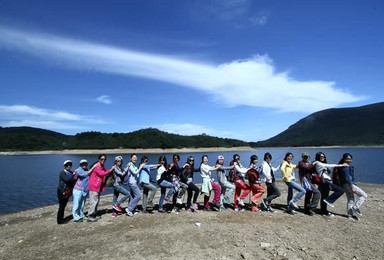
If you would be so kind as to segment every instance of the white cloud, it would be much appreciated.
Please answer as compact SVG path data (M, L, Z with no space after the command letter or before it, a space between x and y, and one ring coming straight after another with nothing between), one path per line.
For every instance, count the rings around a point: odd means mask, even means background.
M89 116L79 115L74 114L63 111L59 111L40 108L24 105L14 105L10 106L4 105L0 105L0 121L1 125L5 127L22 126L26 126L50 129L71 129L73 130L86 129L85 125L89 126L93 124L103 124L103 121L99 120Z
M145 53L82 41L62 38L49 35L31 33L13 30L0 27L0 48L25 52L70 68L146 78L171 83L201 91L211 95L213 100L232 106L244 105L248 106L273 108L279 111L295 111L308 113L360 100L365 97L356 96L344 90L337 88L334 82L318 81L299 81L292 78L288 72L276 72L272 60L267 56L255 56L248 59L238 60L216 65L202 62L149 53Z
M98 97L97 96L96 101L104 104L108 104L107 105L112 103L112 101L110 97L106 95L102 95Z

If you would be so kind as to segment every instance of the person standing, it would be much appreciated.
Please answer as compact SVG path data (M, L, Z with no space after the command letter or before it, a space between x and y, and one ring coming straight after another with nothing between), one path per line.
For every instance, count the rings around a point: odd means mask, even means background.
M136 164L138 159L136 154L131 154L131 161L127 164L128 170L127 179L128 187L130 188L131 196L132 199L130 200L127 209L126 207L127 216L130 217L134 216L134 211L137 205L141 198L141 193L139 188L137 184L137 177L141 170L144 165L142 164L139 165L139 169L135 164Z
M152 211L154 206L153 201L153 199L157 191L157 187L151 183L150 177L151 179L150 173L151 169L155 169L161 166L156 164L148 165L147 166L148 160L147 156L142 156L141 161L140 165L141 169L139 177L139 183L142 187L143 188L142 205L143 210L141 211L144 213L148 213L148 211ZM148 198L148 195L149 191L151 192Z
M74 177L72 170L71 172L72 165L72 161L70 160L66 160L63 164L64 169L60 172L59 177L59 181L57 189L57 193L59 204L59 208L57 214L57 224L64 224L68 223L68 221L64 219L64 216L65 208L68 202L69 198L72 194L73 189Z
M214 192L214 197L212 202L213 206L219 209L220 207L220 192L221 190L219 185L214 182L213 181L211 177L211 172L216 170L219 168L217 167L213 167L208 165L208 158L207 154L202 156L202 161L200 165L200 168L201 176L203 180L201 191L204 195L204 210L209 211L211 211L211 208L209 204L210 194L211 190L215 191Z
M216 162L216 166L219 167L217 170L218 183L219 183L221 189L220 202L220 209L221 211L226 210L224 203L230 204L230 200L235 189L235 186L228 181L226 173L226 170L230 170L234 168L234 166L224 166L224 157L221 155L219 155ZM228 191L226 194L226 189L228 189Z
M354 175L354 168L351 164L353 158L351 154L345 153L339 163L340 164L345 164L349 165L339 168L338 173L340 182L346 194L347 198L347 214L349 219L354 219L353 212L354 212L360 216L362 216L360 209L361 205L367 200L367 194L360 188L356 185ZM356 194L358 197L357 201L355 202L354 194Z
M305 195L306 191L305 189L295 182L295 176L294 169L297 168L297 165L291 163L291 162L293 158L293 154L289 152L285 155L285 157L283 162L281 165L281 171L283 176L283 180L288 187L287 202L287 213L293 214L296 213L295 209L299 209L298 205L296 204L301 198L301 197ZM298 192L294 198L293 196L293 189L297 190Z
M314 215L314 210L317 206L319 202L321 195L320 191L318 189L316 184L312 183L313 173L315 170L315 168L313 164L309 162L310 155L306 152L305 151L303 154L302 152L302 160L298 163L299 173L299 178L302 185L306 190L306 192L304 201L304 211L306 214L311 216Z
M258 158L255 154L250 157L250 163L249 168L250 168L247 172L247 177L252 193L251 202L252 200L252 209L251 207L252 212L256 212L259 210L258 206L258 202L260 198L261 198L265 191L264 187L261 184L260 177L259 179L260 173L260 167L257 166Z
M74 186L73 193L73 206L72 210L73 220L75 222L82 222L84 218L85 220L84 208L85 202L88 195L88 191L89 175L92 171L88 171L88 164L87 160L83 159L79 162L80 167L76 169L74 173L77 177L77 180Z
M127 199L131 199L131 195L130 192L124 184L124 180L128 172L128 167L122 168L123 160L122 156L116 156L115 159L115 167L112 174L113 174L115 180L113 184L113 190L114 190L112 203L112 207L116 212L113 213L112 216L117 216L122 213L122 211L121 204L127 200ZM119 194L123 194L124 195L119 201L118 199Z
M334 207L333 203L340 197L342 196L344 192L343 188L331 182L331 173L332 168L339 167L347 166L347 164L343 165L344 164L328 164L327 162L326 155L322 152L318 152L315 156L315 160L313 163L315 166L316 173L320 179L318 186L321 195L320 210L322 215L326 217L334 217L334 214L328 211L327 205ZM331 190L334 191L330 196L329 194Z
M236 212L240 211L239 209L239 205L243 207L245 206L244 200L248 195L250 193L251 189L249 185L245 184L245 175L249 169L244 167L243 166L240 161L240 157L237 153L233 155L234 175L235 192L234 201L234 207ZM242 189L243 193L241 194Z
M171 197L175 190L174 191L174 186L172 182L172 174L168 171L167 166L167 161L165 156L160 156L158 162L160 166L157 170L157 174L156 178L157 182L161 189L161 193L159 201L158 212L161 213L166 213L166 212L163 208L164 197L167 202L171 202ZM166 188L170 188L167 194L167 196L165 196L166 190Z
M262 200L263 204L267 211L271 212L275 212L274 211L271 206L271 202L275 199L281 195L281 193L278 188L275 182L275 180L274 173L279 170L280 166L276 168L275 168L271 165L272 155L268 152L264 154L264 160L262 164L262 174L266 184L267 188L267 197Z
M105 190L105 177L109 174L114 170L115 166L112 166L111 169L107 170L105 168L106 155L103 154L98 156L98 161L95 165L89 178L89 205L88 218L88 222L93 222L97 221L100 217L97 213L97 207L99 203L100 199L100 193Z
M181 183L180 177L181 171L182 173L182 168L179 167L178 162L180 161L180 157L178 154L174 154L172 163L169 166L169 171L172 175L172 182L174 186L175 190L175 192L173 198L173 210L171 211L178 213L183 205L182 197L187 190L188 189L188 185L182 182Z
M181 174L180 175L180 181L188 185L187 194L187 202L186 209L187 207L187 212L194 212L198 209L197 200L200 190L193 182L193 176L195 172L199 172L199 169L194 168L194 159L192 155L187 158L187 162L183 165ZM192 200L192 196L193 194L193 198Z

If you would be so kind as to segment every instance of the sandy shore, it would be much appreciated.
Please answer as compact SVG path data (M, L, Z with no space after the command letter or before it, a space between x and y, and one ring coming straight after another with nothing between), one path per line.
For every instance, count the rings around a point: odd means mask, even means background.
M223 147L210 147L208 148L199 148L163 149L158 148L144 149L106 149L94 150L86 149L64 150L37 151L26 151L4 152L0 152L0 155L33 155L56 154L88 154L92 155L99 154L130 154L134 153L141 154L154 154L177 153L185 153L208 152L215 152L238 151L247 151L254 150L254 148L248 147L233 147L229 148Z
M384 215L384 202L383 185L358 184L368 193L369 199L361 208L363 214L358 221L350 220L345 216L346 199L344 194L335 204L335 208L330 208L336 217L328 218L317 214L313 216L304 215L301 209L297 215L290 215L284 212L284 206L286 202L287 188L284 183L278 182L282 195L274 201L273 206L276 210L274 213L264 212L253 213L249 211L237 213L230 209L222 212L210 212L200 211L193 213L186 212L163 214L140 214L130 217L124 215L113 218L111 214L111 195L103 196L99 206L102 217L98 222L92 223L87 222L77 223L71 222L64 225L56 225L56 217L57 205L51 206L0 216L0 259L114 259L333 259L381 259L384 254L382 243L384 237L382 216ZM72 203L68 203L65 215L70 215ZM302 208L304 200L300 200L298 204ZM204 197L199 196L200 205ZM159 202L156 196L155 203ZM200 227L195 223L200 222Z

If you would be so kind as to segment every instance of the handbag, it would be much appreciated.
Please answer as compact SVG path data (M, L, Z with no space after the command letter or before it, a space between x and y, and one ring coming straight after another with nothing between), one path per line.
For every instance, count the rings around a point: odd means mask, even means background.
M64 192L62 194L62 198L64 199L68 199L71 195L72 197L73 188L65 188Z

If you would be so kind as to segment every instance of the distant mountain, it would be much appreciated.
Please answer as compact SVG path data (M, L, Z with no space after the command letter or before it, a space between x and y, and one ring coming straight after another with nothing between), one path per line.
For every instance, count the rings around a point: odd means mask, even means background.
M358 107L330 109L325 110L314 113L300 120L281 133L269 139L251 144L252 147L276 147L299 146L313 146L356 145L384 145L384 102Z
M105 149L128 148L181 148L218 147L232 147L249 146L249 143L235 139L221 138L209 136L204 134L192 136L185 136L167 133L153 128L144 129L128 133L116 133L86 132L77 134L73 136L66 135L51 131L37 128L25 127L16 127L0 128L0 151L30 151L76 149Z

